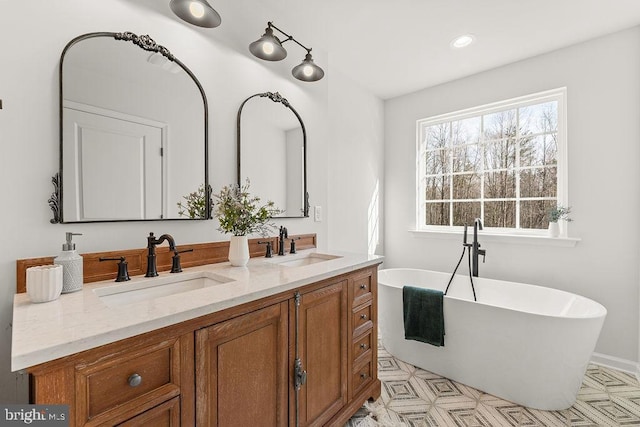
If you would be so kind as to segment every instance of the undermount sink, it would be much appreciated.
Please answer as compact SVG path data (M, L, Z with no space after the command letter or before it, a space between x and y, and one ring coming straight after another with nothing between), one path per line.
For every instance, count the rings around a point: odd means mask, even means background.
M278 265L289 267L297 267L309 265L327 261L330 260L341 258L341 256L328 254L320 253L313 252L302 256L291 259L284 258L280 257L275 259L269 262L274 263Z
M107 306L116 307L128 304L186 292L231 282L233 279L208 272L199 272L194 274L181 274L149 279L142 279L138 282L113 285L95 289L94 292Z

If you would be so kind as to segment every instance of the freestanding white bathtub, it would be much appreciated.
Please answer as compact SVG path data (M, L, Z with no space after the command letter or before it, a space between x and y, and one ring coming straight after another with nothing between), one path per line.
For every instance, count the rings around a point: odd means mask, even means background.
M581 296L545 287L481 278L473 278L478 302L474 302L468 275L456 275L444 300L445 344L442 348L404 338L402 287L406 285L436 289L444 291L451 275L446 273L413 269L388 269L379 271L379 324L381 337L386 350L399 359L426 370L523 406L544 410L566 409L574 403L607 312L601 304Z

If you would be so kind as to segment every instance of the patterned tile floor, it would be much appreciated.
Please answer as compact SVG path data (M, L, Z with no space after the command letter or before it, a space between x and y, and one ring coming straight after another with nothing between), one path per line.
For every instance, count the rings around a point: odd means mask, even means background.
M367 427L371 426L396 427L450 426L455 427L515 426L538 427L595 427L640 426L640 385L633 375L591 364L589 366L576 402L571 408L561 411L541 411L520 406L412 366L393 357L380 345L378 366L382 389L382 395L376 402L368 403L352 417L344 427Z

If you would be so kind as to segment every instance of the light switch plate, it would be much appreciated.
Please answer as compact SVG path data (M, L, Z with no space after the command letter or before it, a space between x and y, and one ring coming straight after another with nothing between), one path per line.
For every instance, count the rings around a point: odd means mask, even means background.
M321 222L322 220L322 207L320 206L314 206L314 221L317 222Z

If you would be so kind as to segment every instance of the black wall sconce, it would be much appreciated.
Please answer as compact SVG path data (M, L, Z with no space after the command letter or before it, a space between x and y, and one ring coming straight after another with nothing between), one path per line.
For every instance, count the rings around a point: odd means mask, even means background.
M292 69L292 75L298 80L310 82L322 79L324 75L324 70L314 63L311 53L312 48L307 48L291 36L275 26L269 21L265 32L262 37L249 45L250 52L255 56L261 59L271 61L278 61L283 59L287 56L287 52L281 44L291 40L307 51L306 55L303 61ZM281 41L278 37L274 35L274 29L287 38Z

